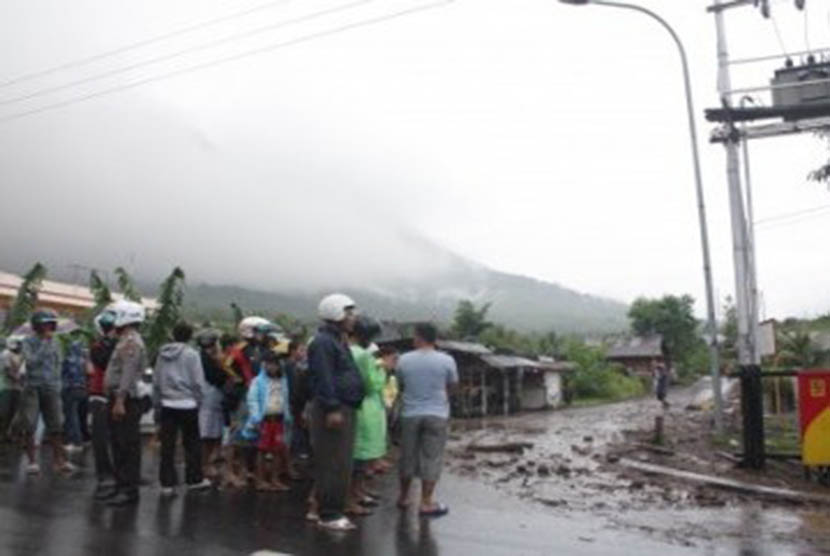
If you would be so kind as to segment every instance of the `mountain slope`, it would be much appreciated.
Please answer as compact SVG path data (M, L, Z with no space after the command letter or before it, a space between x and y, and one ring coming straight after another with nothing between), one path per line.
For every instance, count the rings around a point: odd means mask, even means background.
M579 293L557 285L520 276L490 270L472 265L460 265L452 270L420 283L404 282L379 288L344 288L359 304L363 312L379 318L405 321L427 319L449 324L459 300L469 299L477 303L492 302L489 319L523 331L603 332L620 330L626 326L626 305L615 301ZM341 288L334 287L327 291L309 292L268 292L239 287L202 284L188 287L186 298L189 312L216 317L228 314L230 302L234 301L247 311L260 311L266 314L288 313L305 320L314 320L317 303L322 295Z

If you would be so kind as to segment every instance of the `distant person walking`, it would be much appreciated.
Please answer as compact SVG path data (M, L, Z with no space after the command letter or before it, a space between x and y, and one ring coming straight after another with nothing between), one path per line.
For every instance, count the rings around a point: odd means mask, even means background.
M312 444L315 455L315 488L313 499L319 507L319 526L334 531L354 530L355 526L344 514L352 471L355 434L355 412L364 398L363 381L351 354L347 336L353 330L356 317L355 301L342 294L333 294L323 298L317 311L324 323L319 329L308 349L308 359L313 399L311 425Z
M157 424L159 425L161 446L160 480L163 496L174 496L178 480L175 465L175 451L179 433L181 433L185 457L185 480L188 490L207 489L212 483L203 477L201 443L199 427L199 409L203 401L206 385L200 354L188 344L193 334L193 329L189 324L182 322L173 327L173 342L163 345L160 350L153 373L153 398Z
M114 326L117 332L118 340L105 374L105 387L110 407L110 417L109 428L112 454L117 487L114 495L108 499L107 504L114 506L124 506L137 504L139 500L141 457L140 419L142 412L138 389L139 379L148 366L148 358L144 342L139 333L139 327L145 319L145 308L139 303L122 300L110 306L115 314Z
M396 372L402 395L401 425L400 490L398 507L408 508L410 487L414 478L421 478L422 484L419 512L421 516L442 516L448 513L448 507L434 500L434 490L442 472L444 451L448 433L449 405L449 389L458 382L458 373L455 361L451 356L436 350L437 330L432 324L418 324L415 329L414 340L415 350L400 356Z
M657 400L661 402L664 408L668 408L670 404L667 402L667 397L670 379L670 374L668 369L665 364L655 358L652 369L655 393Z

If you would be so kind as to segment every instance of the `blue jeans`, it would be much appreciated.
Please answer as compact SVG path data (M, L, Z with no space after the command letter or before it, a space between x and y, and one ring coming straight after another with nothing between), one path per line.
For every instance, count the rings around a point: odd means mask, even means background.
M85 427L81 420L82 409L86 402L87 398L87 391L83 388L67 388L62 391L64 418L64 441L69 444L77 445L81 445L84 439L82 435L82 431Z

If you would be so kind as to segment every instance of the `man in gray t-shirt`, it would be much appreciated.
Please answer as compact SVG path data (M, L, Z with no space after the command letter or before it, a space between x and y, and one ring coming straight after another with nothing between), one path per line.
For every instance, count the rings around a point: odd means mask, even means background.
M447 507L434 501L433 494L442 469L444 449L446 443L449 413L449 400L448 389L459 381L456 363L452 357L435 349L437 334L435 327L429 323L416 326L414 342L416 349L402 356L397 364L396 373L402 394L400 482L401 489L398 504L402 508L407 506L412 479L418 476L422 481L422 498L419 512L423 516L441 516L449 512Z

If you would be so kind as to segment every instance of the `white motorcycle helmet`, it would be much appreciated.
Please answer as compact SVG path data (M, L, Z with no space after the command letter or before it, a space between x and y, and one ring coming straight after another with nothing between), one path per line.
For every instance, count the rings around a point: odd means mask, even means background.
M13 335L6 338L6 348L12 351L18 351L22 348L23 336Z
M115 314L114 327L121 328L130 325L143 323L146 317L146 311L143 305L139 303L126 300L119 300L106 308Z
M327 296L322 299L318 307L318 314L321 319L326 321L337 322L343 321L349 309L355 310L357 304L349 297L343 294L336 293Z
M253 339L255 336L258 328L274 326L269 320L258 316L251 316L243 319L238 326L238 332L241 338L248 340Z

